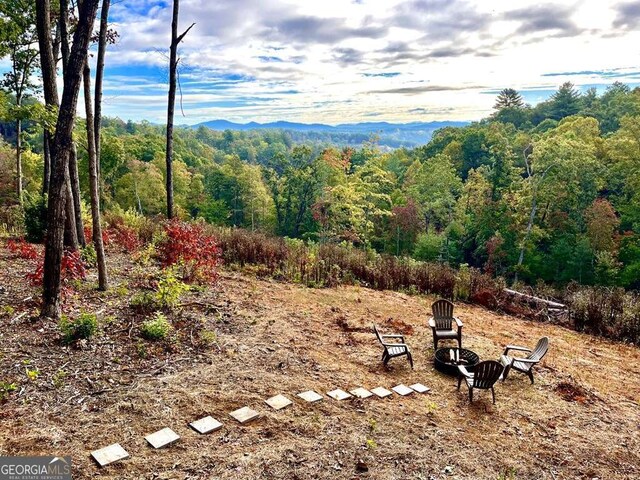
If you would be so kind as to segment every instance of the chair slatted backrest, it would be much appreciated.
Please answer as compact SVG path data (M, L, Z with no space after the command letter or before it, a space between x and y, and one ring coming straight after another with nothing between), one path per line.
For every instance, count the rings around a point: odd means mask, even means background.
M493 360L489 360L478 363L474 368L474 388L487 389L493 386L499 378L502 373L504 368L501 363Z
M527 358L538 362L544 357L548 350L549 342L548 337L542 337L538 342L535 348Z
M377 338L382 345L384 343L380 333L379 332L376 325L374 323L373 328Z
M432 309L434 321L436 326L436 330L452 330L453 313L454 305L449 301L444 299L440 299L432 304Z

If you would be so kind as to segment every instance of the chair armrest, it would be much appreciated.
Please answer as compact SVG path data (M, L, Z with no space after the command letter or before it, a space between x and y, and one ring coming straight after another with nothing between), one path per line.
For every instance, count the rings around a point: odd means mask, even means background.
M539 363L539 360L535 360L524 358L519 358L516 357L512 358L512 363L514 362L518 362L530 364L535 364Z
M503 354L505 355L507 354L509 350L514 350L518 351L529 352L530 354L531 350L529 349L524 347L512 345L507 345L505 349Z
M473 376L474 375L467 371L467 370L463 365L459 365L458 368L459 374L463 376L468 378L472 378Z
M430 319L429 317L428 323L429 327L433 328L432 329L436 327L435 322L433 317L431 317Z
M407 344L405 343L388 343L384 342L381 344L385 347L404 347L408 349L409 348Z
M463 323L459 318L455 317L452 318L455 320L455 321L458 327L458 328L462 328L463 327Z

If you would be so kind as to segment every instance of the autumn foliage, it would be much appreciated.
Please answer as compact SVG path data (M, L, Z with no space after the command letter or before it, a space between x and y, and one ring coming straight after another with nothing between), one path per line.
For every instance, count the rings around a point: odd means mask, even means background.
M9 240L7 244L8 250L18 258L33 260L38 257L38 252L32 244L28 243L22 238L16 240Z
M65 251L65 252L62 258L61 269L61 280L63 292L67 291L71 287L70 282L77 280L84 280L86 276L86 267L78 251ZM40 259L35 271L26 275L32 286L41 286L43 283L44 269L44 260Z
M214 283L217 279L220 253L216 240L213 236L206 233L203 224L189 223L178 220L171 220L164 225L164 235L157 247L157 252L163 267L177 265L182 268L183 281L192 282Z

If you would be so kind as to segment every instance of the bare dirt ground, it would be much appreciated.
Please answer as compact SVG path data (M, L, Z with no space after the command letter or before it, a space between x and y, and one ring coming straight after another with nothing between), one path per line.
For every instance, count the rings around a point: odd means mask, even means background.
M62 345L56 323L31 319L37 310L38 290L27 285L23 277L33 264L13 258L0 246L0 380L19 386L0 406L0 455L72 455L75 478L252 479L440 479L625 479L640 478L640 350L554 326L501 315L470 305L456 304L456 313L465 322L463 342L483 359L498 358L506 344L533 345L543 335L550 336L551 350L536 372L535 386L523 375L514 373L496 388L497 404L492 406L490 392L479 391L470 405L464 385L458 393L455 380L434 370L431 334L426 324L433 298L359 288L315 289L258 279L247 273L224 270L217 288L187 293L180 308L168 315L177 329L172 341L159 344L140 339L139 326L144 317L129 308L129 298L145 284L154 269L136 266L124 255L110 255L112 289L103 295L91 290L91 281L67 299L66 310L72 316L82 309L99 313L101 334L72 347ZM300 391L384 387L417 382L432 388L430 394L338 402L327 397L318 404L304 404L294 396ZM415 370L403 359L394 359L386 370L380 362L381 350L370 330L374 321L386 332L403 331L414 353ZM102 469L91 460L90 451L119 441L132 457ZM157 451L149 447L143 437L167 425L183 437L177 444ZM222 430L201 437L186 424L208 414L225 423ZM227 413L247 404L263 415L250 425L240 426ZM294 400L294 405L279 412L271 411L263 400L279 392ZM215 343L206 346L199 338L203 329L217 334ZM27 370L39 372L29 380Z

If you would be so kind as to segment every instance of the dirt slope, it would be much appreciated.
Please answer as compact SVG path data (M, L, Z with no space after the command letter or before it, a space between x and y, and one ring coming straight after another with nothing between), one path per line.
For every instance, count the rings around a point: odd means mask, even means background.
M480 391L470 406L465 389L457 393L454 380L433 370L431 336L425 324L433 298L356 288L311 289L226 271L217 289L190 293L184 307L170 316L180 332L177 341L161 347L140 339L137 333L141 317L132 314L127 302L143 273L122 256L111 269L117 287L103 295L86 290L69 299L68 308L98 311L104 322L101 336L74 348L61 346L56 325L29 320L37 305L27 297L38 294L20 278L29 266L2 253L0 306L10 304L15 311L0 318L0 381L12 381L20 386L0 408L0 455L56 454L73 456L75 478L131 478L310 479L501 478L538 479L587 478L612 479L640 478L640 350L556 327L503 316L470 305L456 304L456 312L465 323L463 344L485 359L498 358L506 343L533 346L540 336L549 335L552 349L536 372L535 386L517 372L496 387L497 404L493 406L489 392ZM308 406L295 399L295 405L280 412L271 412L262 400L281 392L293 399L298 392L312 388L323 394L335 388L373 387L420 382L432 388L430 394L339 402L328 399ZM380 364L381 351L370 330L374 321L386 332L403 331L414 353L415 370L403 359L394 359L387 370ZM90 450L119 441L132 458L100 470L89 457ZM170 448L153 452L142 437L167 425L183 436L181 441ZM226 425L221 431L203 437L190 430L186 423L209 413ZM227 413L246 404L263 413L261 420L239 427ZM193 339L200 327L217 333L216 343L206 348ZM37 379L29 381L24 371L38 368ZM56 381L54 375L62 369L66 375Z

